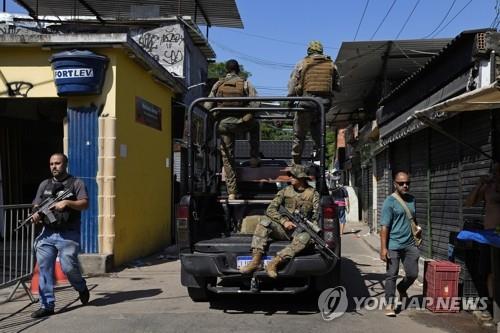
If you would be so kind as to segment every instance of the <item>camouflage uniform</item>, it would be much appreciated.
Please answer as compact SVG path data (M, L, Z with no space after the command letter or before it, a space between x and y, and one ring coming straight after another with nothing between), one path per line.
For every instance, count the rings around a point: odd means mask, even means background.
M250 132L250 137L249 141L250 147L250 156L253 158L259 158L259 137L260 131L258 121L252 118L252 113L247 113L242 116L235 114L226 113L226 116L220 119L218 126L218 132L221 138L221 144L220 149L223 165L227 190L228 194L237 194L237 186L236 177L234 169L235 165L234 156L234 142L236 134L241 133ZM234 73L228 73L225 78L220 80L215 83L208 97L212 97L221 96L218 93L219 88L223 83L238 80L239 76ZM244 93L241 97L247 96L252 97L257 95L255 88L248 80L244 80ZM213 102L206 102L205 108L209 109L213 108ZM240 102L239 105L234 104L233 106L242 106Z
M316 41L312 41L309 45L307 52L308 56L301 60L295 67L291 74L288 86L288 96L308 96L318 98L325 108L325 112L329 110L334 90L340 90L340 84L338 72L335 65L328 56L323 55L323 48L320 42ZM305 138L308 130L311 132L315 150L319 148L320 144L321 130L321 121L319 112L309 112L296 112L294 119L294 136L292 150L292 157L295 164L300 164ZM314 61L320 62L324 61L332 66L331 73L331 77L323 77L321 83L329 82L329 87L323 88L323 92L310 92L304 89L305 67L309 72L314 70ZM298 106L307 109L316 109L316 104L312 102L300 102Z
M298 209L311 218L312 222L317 223L319 211L319 193L311 187L307 187L303 192L297 192L291 184L285 188L279 191L266 210L266 216L262 218L260 222L257 226L254 233L251 246L253 250L257 250L263 253L268 241L269 237L276 240L292 240L292 243L276 254L278 256L285 259L292 258L306 247L310 240L310 235L305 232L300 233L292 237L294 230L289 231L284 229L283 225L288 219L279 213L279 208L282 204L289 212L293 212ZM302 166L293 166L291 173L299 178L306 177L305 171Z

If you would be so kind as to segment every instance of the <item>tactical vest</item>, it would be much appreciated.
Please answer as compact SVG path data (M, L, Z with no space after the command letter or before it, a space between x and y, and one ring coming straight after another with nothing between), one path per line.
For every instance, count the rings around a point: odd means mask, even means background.
M308 93L313 95L326 96L332 95L332 89L334 70L334 64L330 57L326 56L312 56L310 57L306 57L304 61L304 65L302 70L300 86L302 87L302 93Z
M72 229L74 222L79 222L81 212L68 208L63 211L54 211L54 215L58 221L49 225L48 218L44 216L44 223L48 228L56 230L68 229ZM52 178L47 179L47 182L44 189L42 193L42 201L50 197L56 196L60 191L64 191L67 189L72 189L75 182L76 178L70 175L60 183L60 181L56 181Z
M247 96L246 88L247 84L243 78L237 76L227 79L223 79L220 84L217 88L215 96L218 97L243 97ZM221 102L217 105L226 107L231 106L243 106L243 102Z
M298 194L293 188L293 186L289 186L285 189L284 196L284 205L287 210L292 213L297 209L303 213L304 215L309 216L312 212L313 207L312 205L312 201L314 194L314 188L310 187L306 188L302 193Z

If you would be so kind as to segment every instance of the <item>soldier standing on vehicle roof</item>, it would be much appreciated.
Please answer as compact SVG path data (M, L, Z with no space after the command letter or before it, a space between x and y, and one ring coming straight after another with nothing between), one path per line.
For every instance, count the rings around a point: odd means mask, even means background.
M320 41L310 41L307 51L307 56L298 63L291 74L288 86L288 96L308 96L318 98L323 105L326 113L330 108L333 95L333 91L340 91L340 80L337 68L332 60L329 56L323 54L323 47ZM300 164L302 155L305 138L308 130L310 130L316 152L320 146L321 124L319 112L309 111L296 112L294 119L294 137L292 149L292 158L294 164ZM298 106L307 109L316 109L316 104L312 102L307 101L300 102Z
M235 165L234 156L234 141L236 133L249 132L250 136L249 142L250 146L250 167L258 167L260 163L259 156L259 122L254 119L252 113L241 114L241 111L226 111L220 114L219 118L217 114L213 115L219 120L218 131L221 138L221 145L220 150L222 158L228 195L228 200L235 200L238 192L236 178L234 169ZM232 59L227 61L225 67L227 72L226 76L215 83L208 97L255 97L257 93L253 85L247 80L239 76L240 70L239 64L236 60ZM242 102L230 102L226 101L217 103L217 107L241 107L246 105ZM214 107L214 102L206 102L204 107L209 110Z
M278 240L293 240L290 244L282 250L278 252L274 258L268 264L266 270L269 277L276 278L278 268L284 261L292 258L306 247L310 240L310 235L306 232L298 233L297 235L293 235L296 225L287 218L283 216L279 213L279 209L282 204L291 214L298 209L306 216L310 217L312 222L317 224L319 211L319 193L312 187L307 184L308 176L304 166L295 164L288 173L291 178L291 185L279 191L266 210L266 216L262 218L260 222L255 229L251 245L252 249L252 259L250 263L239 270L244 274L250 274L259 268L264 250L268 242L268 237Z

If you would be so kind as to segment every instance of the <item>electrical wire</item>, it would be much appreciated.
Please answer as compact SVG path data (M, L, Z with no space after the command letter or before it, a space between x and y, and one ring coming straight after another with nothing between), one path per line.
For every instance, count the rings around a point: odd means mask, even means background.
M393 2L387 12L375 31L372 35L370 39L371 40L373 40L374 37L387 18L389 14L394 6L397 0L393 0Z
M285 40L275 38L246 32L231 29L226 30L235 33L241 34L253 37L272 41L278 42L291 45L295 45L303 47L307 47L307 44L305 43L296 42ZM335 47L322 45L324 49L334 49L338 50L339 48L340 47Z
M491 24L490 25L491 28L498 26L499 19L500 13L500 0L496 0L495 11L496 11L496 15L493 20Z
M450 6L445 15L440 22L432 32L427 35L421 38L425 39L431 37L441 26L447 18L454 6L456 2L456 0L453 0Z
M355 41L357 37L359 30L365 15L367 9L369 4L369 0L367 0L365 5L359 24L358 22L358 26L353 40Z
M399 39L399 37L409 21L414 12L421 0L417 0L413 8L407 18L400 30L396 36L395 40Z
M434 34L434 38L436 36L444 30L458 15L462 13L462 11L466 9L472 2L474 0L469 0L469 2L464 5L460 11L458 11L456 15L442 27L439 31ZM498 24L497 22L497 26L498 28Z
M249 55L239 51L230 48L212 39L211 43L226 51L231 53L236 54L241 58L253 63L259 65L272 68L278 70L289 70L293 69L296 65L286 63L276 62L261 58Z

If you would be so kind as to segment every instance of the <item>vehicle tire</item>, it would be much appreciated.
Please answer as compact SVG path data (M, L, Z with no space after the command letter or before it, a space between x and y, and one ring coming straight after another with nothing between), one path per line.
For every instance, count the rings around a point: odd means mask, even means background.
M205 302L209 300L208 291L206 288L207 287L201 288L187 287L189 297L191 298L193 302Z

